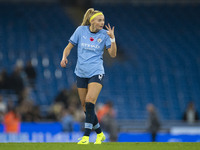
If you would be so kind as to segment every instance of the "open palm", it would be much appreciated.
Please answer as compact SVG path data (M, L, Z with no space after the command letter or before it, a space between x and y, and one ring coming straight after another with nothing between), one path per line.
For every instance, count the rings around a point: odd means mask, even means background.
M108 27L106 24L105 26L108 31L107 30L107 34L111 37L109 38L113 38L111 39L115 38L114 33L114 26L111 28L110 24L108 22Z

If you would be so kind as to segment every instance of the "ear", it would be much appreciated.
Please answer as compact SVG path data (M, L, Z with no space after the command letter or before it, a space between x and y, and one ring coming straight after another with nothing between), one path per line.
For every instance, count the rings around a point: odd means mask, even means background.
M95 17L90 23L91 25L94 24Z

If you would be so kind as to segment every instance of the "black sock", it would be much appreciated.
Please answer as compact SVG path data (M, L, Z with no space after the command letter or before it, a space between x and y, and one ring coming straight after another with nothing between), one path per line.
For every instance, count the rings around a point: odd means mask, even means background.
M100 125L98 121L98 119L95 113L95 120L94 118L93 128L97 134L101 133L102 131ZM84 112L85 114L86 116L86 112Z
M95 117L94 104L89 102L86 102L86 114L85 127L85 131L84 136L89 136L91 131L92 130Z
M93 127L96 133L98 134L102 132L100 125L98 121L98 119L95 113L95 119L94 120Z

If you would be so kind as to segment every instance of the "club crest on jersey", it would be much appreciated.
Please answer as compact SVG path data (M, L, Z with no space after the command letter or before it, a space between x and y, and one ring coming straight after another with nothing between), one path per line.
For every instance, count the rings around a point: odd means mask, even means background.
M102 42L102 39L101 40L100 38L96 40L100 43Z

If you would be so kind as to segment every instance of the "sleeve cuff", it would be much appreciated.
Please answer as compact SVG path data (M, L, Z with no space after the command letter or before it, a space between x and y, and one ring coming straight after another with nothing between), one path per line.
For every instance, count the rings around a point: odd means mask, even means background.
M68 41L75 46L76 45L78 44L74 42L71 40Z
M110 48L111 46L112 45L108 45L107 47L106 45L106 49Z

